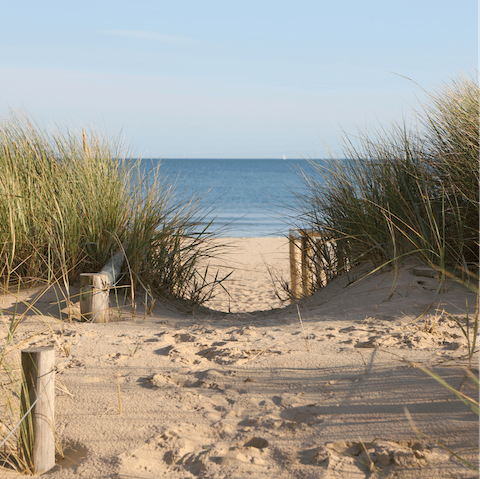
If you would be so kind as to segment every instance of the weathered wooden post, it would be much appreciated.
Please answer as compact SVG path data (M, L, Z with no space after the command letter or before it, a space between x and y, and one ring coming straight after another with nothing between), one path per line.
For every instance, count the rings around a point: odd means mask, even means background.
M315 275L318 279L323 272L320 265L314 256L314 244L315 238L321 237L321 234L312 230L291 229L289 232L290 271L291 277L291 290L294 300L307 296L312 293ZM299 251L300 261L297 261L297 251ZM299 276L299 268L301 272L301 280ZM300 262L300 268L297 266Z
M54 346L46 347L30 348L21 352L21 357L23 377L23 385L21 399L21 412L23 417L33 403L35 404L20 426L20 445L21 455L26 467L34 474L41 474L51 469L55 464L55 416L54 412L55 394L55 355Z
M309 295L312 289L313 277L312 278L313 273L312 269L310 265L313 251L311 240L311 236L313 232L309 230L310 231L303 231L301 238L301 260L302 282L302 292L304 297Z
M109 322L109 299L110 289L115 282L121 270L124 259L124 253L122 248L106 264L99 273L84 273L80 275L80 306L81 314L86 320L101 323Z
M92 321L99 323L104 323L109 322L109 294L110 284L107 277L109 276L95 273L84 273L80 275L80 308L82 317L88 321L94 320Z
M289 254L290 264L291 286L291 292L293 296L294 301L300 297L300 293L299 289L300 285L298 279L298 271L296 257L296 253L298 248L297 244L298 236L296 230L291 229L289 232Z

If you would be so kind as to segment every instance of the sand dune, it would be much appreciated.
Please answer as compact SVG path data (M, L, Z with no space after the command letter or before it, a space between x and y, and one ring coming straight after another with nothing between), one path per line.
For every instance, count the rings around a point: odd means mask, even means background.
M270 309L281 304L275 296L262 257L288 279L288 251L285 239L232 239L240 248L222 261L236 269L229 282L231 297L219 295L204 308L189 315L173 304L156 304L147 320L139 306L134 317L127 311L120 312L110 323L90 325L77 321L78 306L63 307L63 314L72 317L61 322L54 293L48 293L36 304L40 311L51 316L32 315L21 325L16 342L29 338L34 331L45 330L24 345L55 344L57 351L57 433L66 455L48 475L53 478L187 478L191 477L226 478L465 478L478 477L433 440L417 437L412 425L472 463L478 465L478 417L451 392L412 364L426 365L466 395L479 396L469 380L464 385L467 345L457 325L444 311L464 318L466 300L473 312L477 296L456 283L448 283L445 292L438 293L436 279L413 275L413 263L404 266L397 277L388 272L363 278L362 271L340 279L296 305ZM14 472L0 466L0 477L15 477ZM70 360L64 365L65 355L81 339ZM6 296L2 308L11 311L13 300ZM27 300L35 293L25 292Z

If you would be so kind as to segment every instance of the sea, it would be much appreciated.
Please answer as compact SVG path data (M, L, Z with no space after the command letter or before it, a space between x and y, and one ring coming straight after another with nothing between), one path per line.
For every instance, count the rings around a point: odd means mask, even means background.
M160 171L177 183L177 191L187 197L194 195L199 198L206 215L202 220L203 226L212 223L208 230L217 232L221 237L275 237L287 235L290 228L301 226L298 222L298 215L295 210L296 194L300 194L304 186L299 171L304 171L307 175L313 173L313 169L308 160L270 159L165 159L142 159L145 168L154 167L160 162Z

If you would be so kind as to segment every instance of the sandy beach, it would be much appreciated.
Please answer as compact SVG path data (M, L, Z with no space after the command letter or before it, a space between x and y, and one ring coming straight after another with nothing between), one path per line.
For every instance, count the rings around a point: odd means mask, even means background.
M204 305L214 310L236 313L275 309L282 307L285 303L278 298L276 290L282 299L286 297L281 288L280 279L289 280L289 256L288 239L279 237L269 238L242 238L220 239L215 241L226 246L219 257L210 263L214 271L219 271L221 276L231 275L224 282L226 290L219 289L213 298Z
M226 284L230 294L221 292L192 314L179 304L156 302L149 316L139 304L133 317L130 310L115 310L109 324L88 324L79 320L78 302L59 305L55 291L46 292L36 303L36 310L28 312L14 339L22 347L56 345L56 433L65 457L45 476L55 479L82 478L277 478L468 478L479 477L445 449L478 466L479 417L452 393L416 365L427 367L467 396L478 398L478 391L466 377L467 343L459 328L446 312L463 319L467 304L472 317L476 306L476 294L449 280L444 292L439 292L436 279L415 274L416 263L406 263L396 275L393 270L365 277L364 271L356 271L296 304L282 303L275 294L268 268L289 281L288 246L285 238L230 239L231 249L216 264L233 272ZM16 300L15 296L2 297L3 323L0 342L6 341L8 322ZM18 477L14 470L0 466L0 479ZM21 300L32 301L39 289L19 293ZM478 374L478 354L474 355L474 373Z

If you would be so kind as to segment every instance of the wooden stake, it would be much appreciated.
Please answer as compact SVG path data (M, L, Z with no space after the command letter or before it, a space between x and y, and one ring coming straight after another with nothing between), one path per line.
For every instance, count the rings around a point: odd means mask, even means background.
M295 230L290 229L289 234L289 255L290 263L291 285L291 292L294 298L294 300L300 298L299 289L298 274L296 257L297 243L296 245L297 237Z
M312 257L313 250L308 232L305 232L301 238L301 261L302 283L303 297L308 296L311 292L313 279L312 276L312 270L310 266L311 257Z
M104 323L109 322L109 292L110 284L108 274L84 273L80 275L80 308L82 316L88 321L92 320L97 323Z
M109 322L109 291L119 275L125 257L123 247L109 260L99 273L84 273L80 275L80 307L82 316L87 320L99 323L104 323Z
M21 351L22 368L24 380L21 399L21 407L22 417L27 412L31 405L36 403L20 426L20 446L21 454L27 468L34 474L41 474L51 469L55 464L55 433L54 429L55 423L54 405L55 393L55 355L54 346L27 349Z
M321 234L312 230L299 230L291 229L289 233L290 270L291 278L291 291L294 298L297 299L310 295L312 292L314 281L314 269L318 276L318 264L315 260L315 268L313 265L314 261L313 254L313 246L314 238L321 237ZM300 252L300 260L301 280L299 277L299 270L296 258L298 249Z

